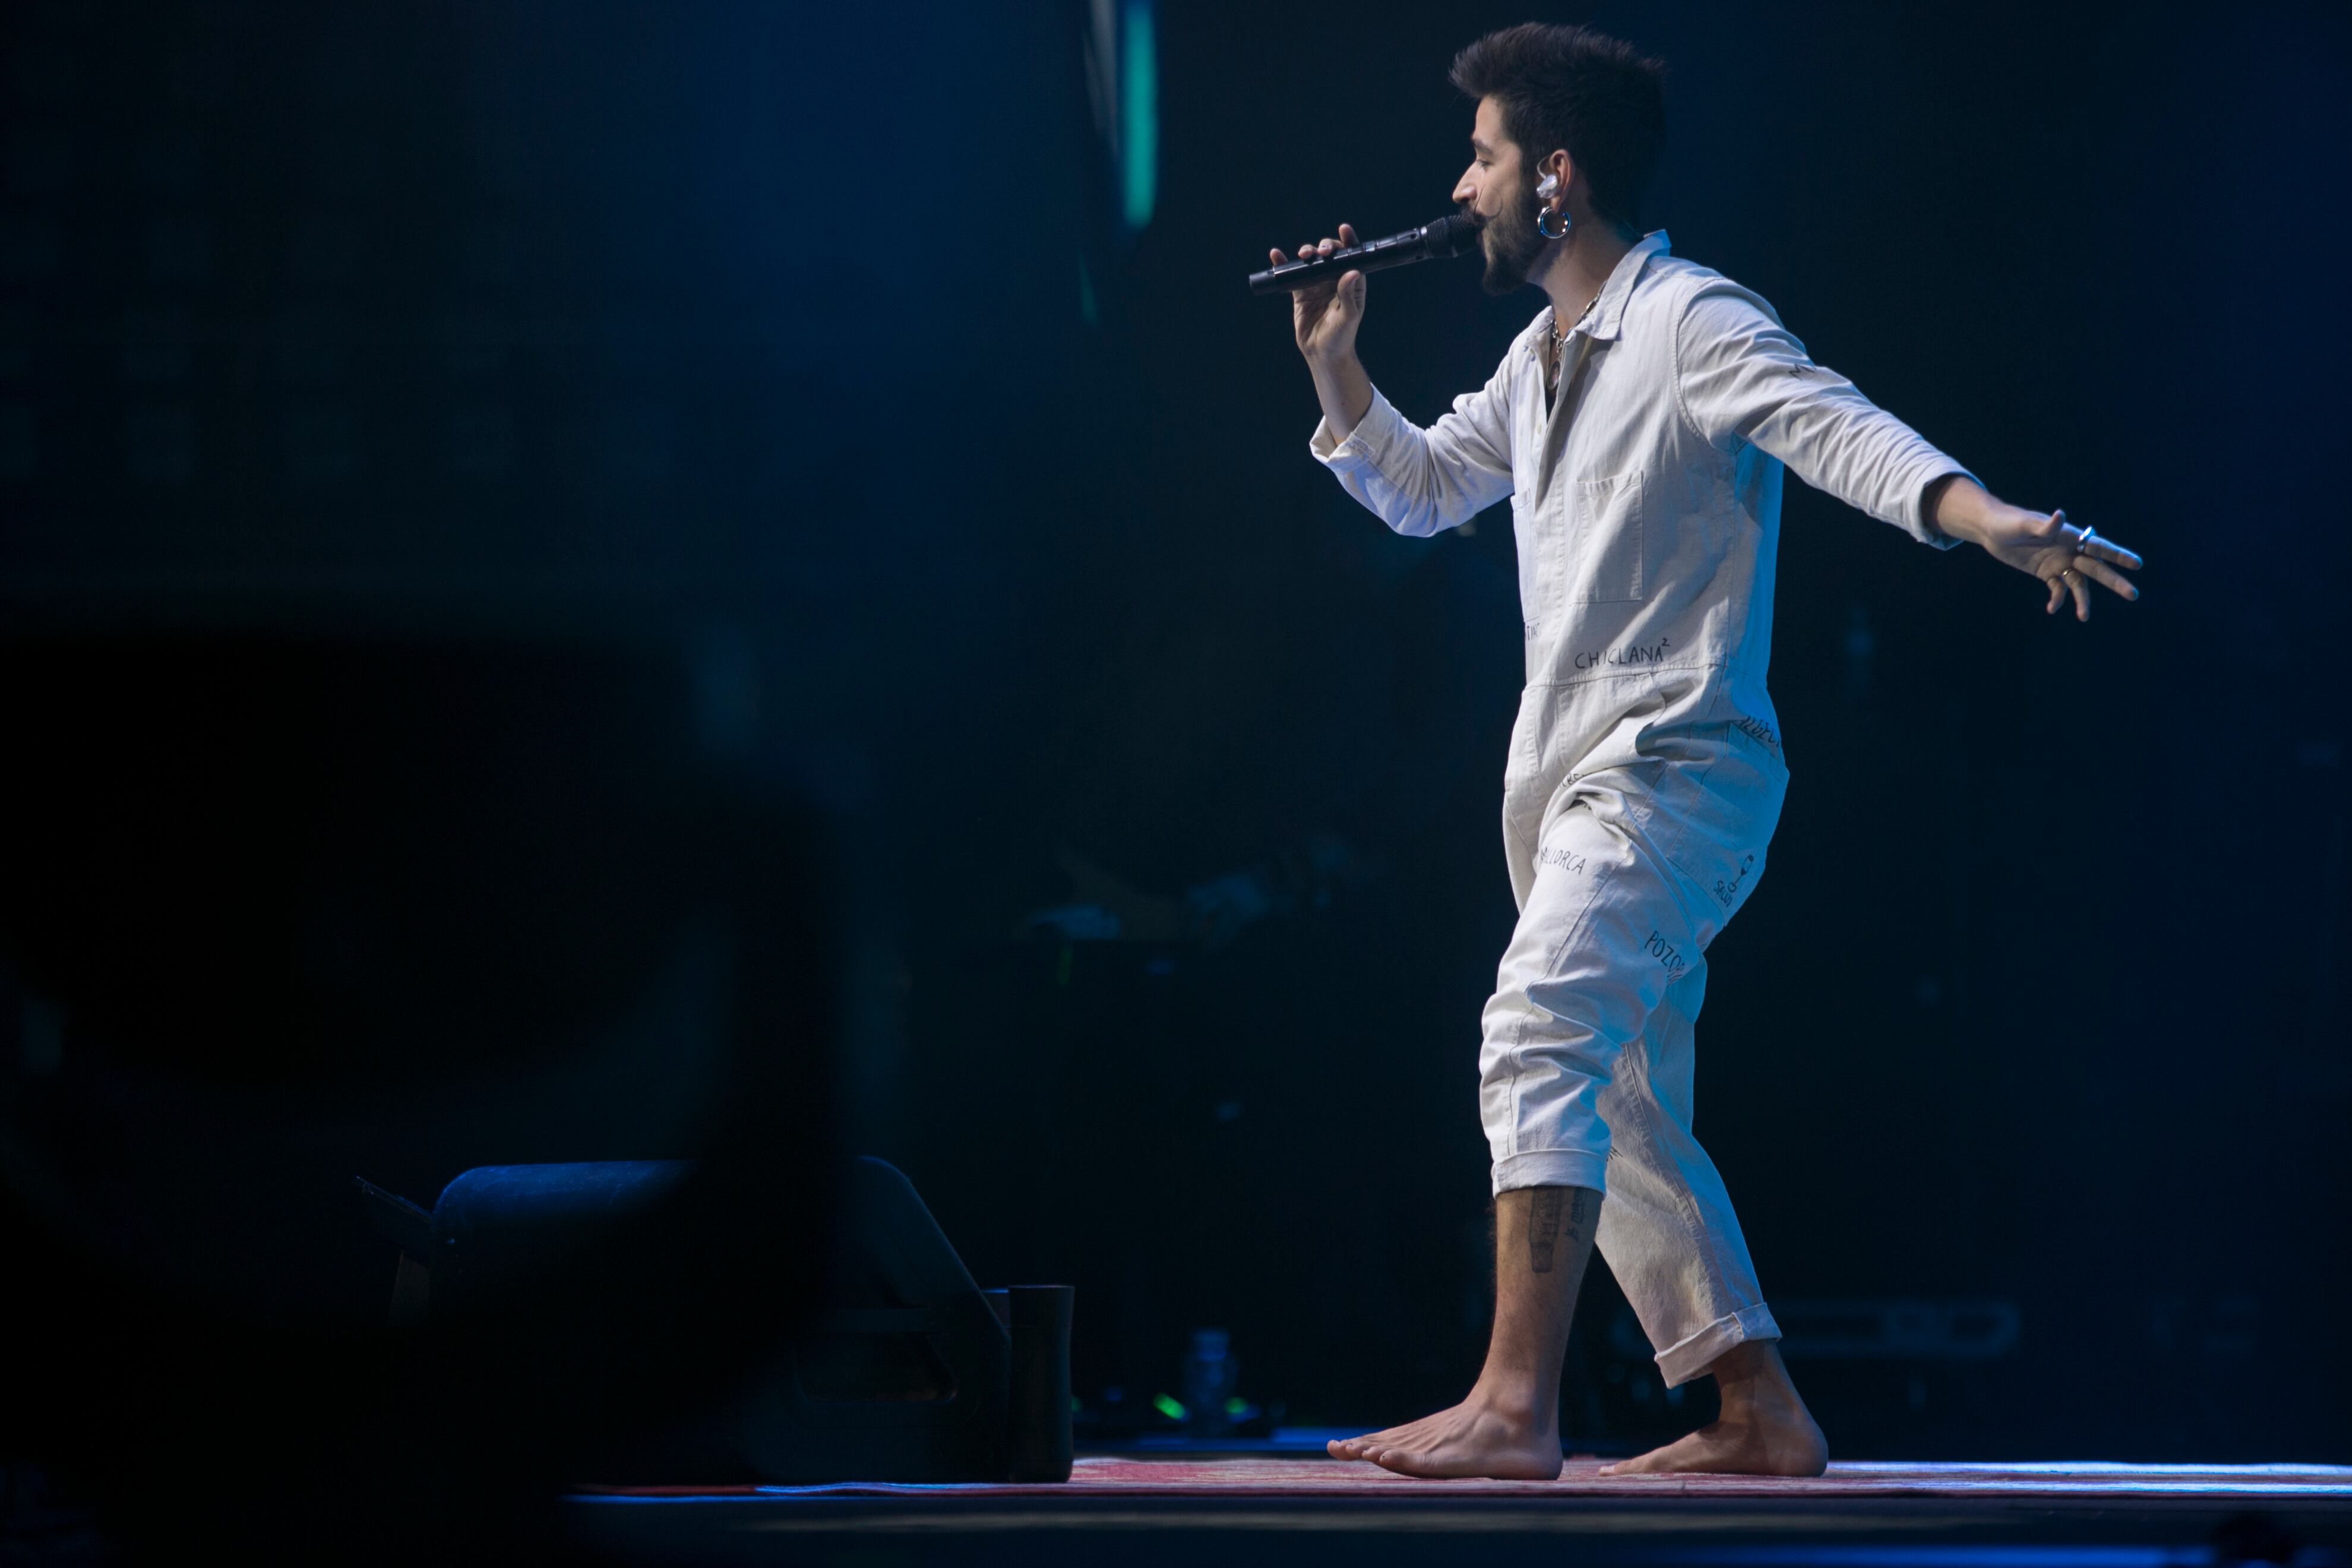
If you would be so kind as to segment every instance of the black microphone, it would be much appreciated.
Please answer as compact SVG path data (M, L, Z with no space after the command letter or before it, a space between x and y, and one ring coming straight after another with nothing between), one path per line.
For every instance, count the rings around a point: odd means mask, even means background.
M1289 292L1337 279L1349 270L1370 271L1456 256L1475 247L1480 223L1473 218L1457 213L1416 228L1309 260L1287 262L1250 275L1248 281L1251 293L1261 295Z

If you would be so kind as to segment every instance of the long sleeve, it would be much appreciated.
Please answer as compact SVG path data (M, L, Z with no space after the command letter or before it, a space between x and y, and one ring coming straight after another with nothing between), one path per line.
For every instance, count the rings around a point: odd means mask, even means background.
M1423 537L1460 524L1510 494L1513 484L1507 362L1485 387L1456 398L1452 411L1425 430L1410 424L1375 388L1370 407L1346 441L1333 442L1327 422L1319 423L1309 445L1313 456L1331 470L1349 494L1399 533Z
M1677 319L1675 349L1675 392L1684 417L1705 440L1727 453L1750 443L1785 464L1806 482L1927 543L1948 549L1955 543L1923 515L1926 487L1939 477L1968 471L1862 395L1850 380L1816 363L1759 298L1728 280L1714 279L1695 292Z

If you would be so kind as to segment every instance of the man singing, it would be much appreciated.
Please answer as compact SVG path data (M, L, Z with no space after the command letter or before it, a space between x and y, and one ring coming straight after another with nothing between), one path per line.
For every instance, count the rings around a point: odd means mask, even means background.
M2132 599L2137 556L2083 527L1999 501L1957 464L1810 357L1763 300L1633 226L1664 132L1660 63L1591 29L1528 24L1484 37L1456 58L1451 80L1476 103L1471 162L1453 198L1479 222L1489 292L1535 284L1551 302L1511 345L1491 380L1425 430L1408 422L1375 391L1355 351L1368 289L1360 271L1294 295L1295 331L1324 413L1310 448L1356 499L1401 533L1427 536L1510 497L1518 555L1528 679L1506 765L1503 833L1519 919L1484 1013L1479 1094L1496 1194L1496 1310L1485 1368L1464 1403L1415 1423L1329 1446L1333 1454L1426 1477L1555 1478L1561 1469L1558 1393L1572 1306L1595 1240L1650 1336L1666 1385L1715 1376L1722 1416L1706 1428L1603 1472L1713 1471L1812 1476L1825 1468L1826 1444L1778 1356L1778 1336L1720 1176L1692 1134L1694 1025L1704 997L1706 949L1760 878L1788 778L1765 681L1783 469L1939 549L1969 542L2046 584L2048 606L2087 618L2094 583ZM1346 225L1298 259L1357 242Z

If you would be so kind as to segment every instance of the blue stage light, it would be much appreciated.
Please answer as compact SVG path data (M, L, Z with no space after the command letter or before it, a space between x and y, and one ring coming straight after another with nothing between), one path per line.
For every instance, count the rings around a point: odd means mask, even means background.
M1139 230L1150 221L1156 200L1158 125L1156 40L1151 0L1129 0L1124 8L1120 34L1120 91L1122 216L1129 230Z

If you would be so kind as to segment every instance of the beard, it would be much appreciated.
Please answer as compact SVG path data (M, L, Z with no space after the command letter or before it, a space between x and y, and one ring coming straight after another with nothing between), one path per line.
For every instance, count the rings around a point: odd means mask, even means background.
M1486 265L1481 285L1489 295L1505 296L1525 285L1547 242L1536 228L1539 207L1530 187L1520 198L1507 205L1503 212L1482 226L1480 237Z

